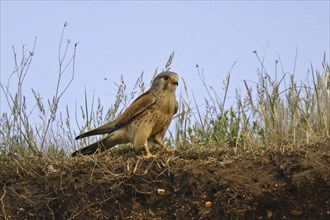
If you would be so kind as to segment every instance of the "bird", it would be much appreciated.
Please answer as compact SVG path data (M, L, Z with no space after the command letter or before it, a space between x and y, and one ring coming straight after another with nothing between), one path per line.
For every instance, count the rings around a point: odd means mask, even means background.
M144 148L146 152L144 158L148 159L157 157L157 155L152 154L149 148L149 144L159 144L168 153L172 153L176 150L168 148L163 142L165 134L172 120L178 109L178 104L175 92L178 85L178 74L171 71L165 71L156 75L149 89L134 100L128 108L124 110L124 112L114 120L107 123L99 127L78 135L75 139L77 140L88 136L106 134L108 135L100 140L88 146L82 148L76 151L71 154L72 157L79 155L89 155L107 150L119 144L131 143L136 150L140 150Z

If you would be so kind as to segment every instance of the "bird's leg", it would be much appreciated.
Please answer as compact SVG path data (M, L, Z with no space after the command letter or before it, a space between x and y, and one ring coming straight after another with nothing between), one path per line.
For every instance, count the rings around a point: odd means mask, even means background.
M145 147L145 151L146 149L147 155L143 157L146 159L155 158L157 158L157 155L153 155L150 151L149 147L148 146L148 141L146 141L144 145Z
M155 138L155 141L163 148L164 148L167 153L174 153L175 151L175 149L171 149L166 146L165 145L159 138Z

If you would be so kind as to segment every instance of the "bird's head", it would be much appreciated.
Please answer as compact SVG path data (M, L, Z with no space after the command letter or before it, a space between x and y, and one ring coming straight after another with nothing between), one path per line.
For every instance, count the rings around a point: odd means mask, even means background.
M168 90L175 91L175 90L178 85L178 75L174 72L166 71L157 75L154 80L152 84L152 88L159 90Z

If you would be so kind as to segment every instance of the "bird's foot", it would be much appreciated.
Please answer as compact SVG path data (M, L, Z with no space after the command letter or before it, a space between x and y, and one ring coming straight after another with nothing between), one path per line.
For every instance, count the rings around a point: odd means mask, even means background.
M142 156L146 159L151 159L151 158L155 159L159 156L149 153L148 152L146 156Z
M172 154L177 150L175 148L169 149L171 148L164 148L166 152L166 153L171 154Z

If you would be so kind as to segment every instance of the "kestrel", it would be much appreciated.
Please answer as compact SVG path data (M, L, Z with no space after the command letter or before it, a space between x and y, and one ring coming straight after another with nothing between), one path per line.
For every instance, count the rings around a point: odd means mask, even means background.
M80 154L85 155L93 154L93 153L109 149L119 144L132 143L135 149L145 148L146 154L145 158L157 157L151 153L149 149L149 143L156 143L165 149L166 152L170 153L174 151L166 147L163 141L166 132L174 115L177 111L178 107L178 103L176 99L175 93L178 83L178 76L175 72L165 71L156 76L152 84L150 89L141 95L116 119L104 125L80 135L76 137L76 140L85 137L102 134L108 134L106 137L92 144L72 153L72 157Z

